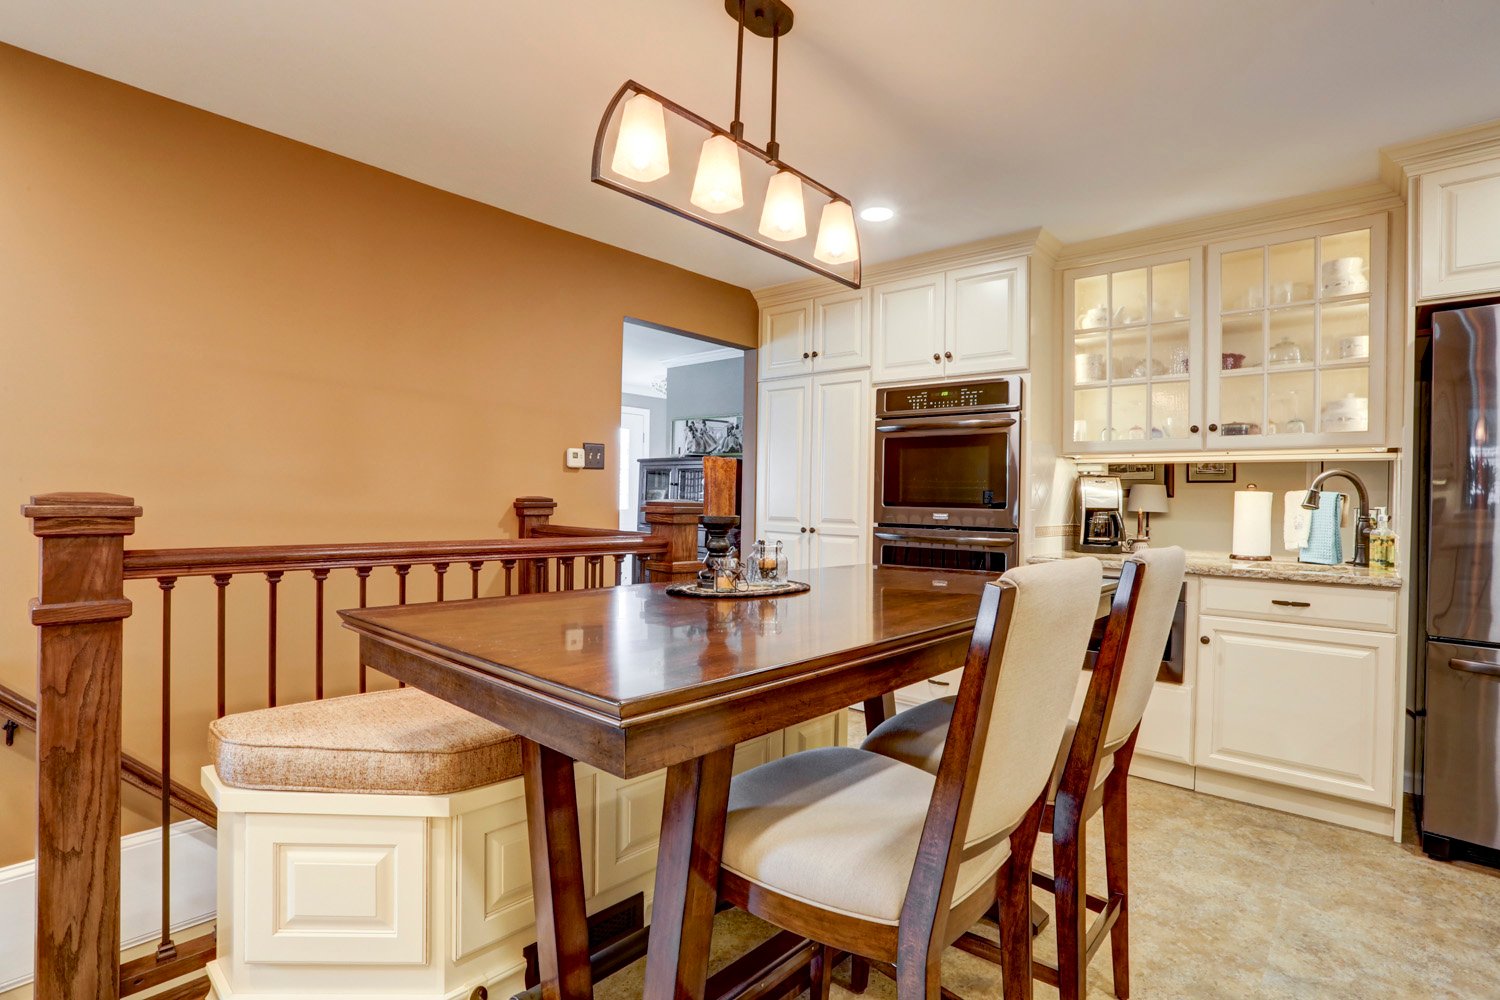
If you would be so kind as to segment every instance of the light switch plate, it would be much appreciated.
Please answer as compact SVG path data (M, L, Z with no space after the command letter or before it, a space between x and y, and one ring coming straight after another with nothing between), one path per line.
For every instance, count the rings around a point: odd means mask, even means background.
M603 469L605 465L605 445L601 443L593 443L585 442L583 448L585 457L584 468L591 469Z
M584 448L575 448L571 447L566 449L565 458L566 468L581 469L585 467L585 452Z

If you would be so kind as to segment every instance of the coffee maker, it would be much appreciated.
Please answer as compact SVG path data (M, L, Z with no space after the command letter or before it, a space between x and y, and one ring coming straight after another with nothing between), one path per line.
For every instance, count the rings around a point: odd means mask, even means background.
M1111 476L1083 475L1077 479L1077 513L1079 528L1074 547L1078 552L1097 553L1119 553L1128 551L1123 515L1124 491L1120 478Z

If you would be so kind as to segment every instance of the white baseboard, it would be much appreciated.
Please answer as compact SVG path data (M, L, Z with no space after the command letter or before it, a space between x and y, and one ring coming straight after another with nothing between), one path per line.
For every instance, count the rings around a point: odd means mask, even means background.
M207 922L214 918L216 889L215 832L196 820L185 820L170 826L173 932ZM160 932L161 830L156 828L121 838L121 950L156 939ZM0 935L0 993L24 984L33 979L35 940L35 861L28 861L0 869L0 912L14 916L13 931Z

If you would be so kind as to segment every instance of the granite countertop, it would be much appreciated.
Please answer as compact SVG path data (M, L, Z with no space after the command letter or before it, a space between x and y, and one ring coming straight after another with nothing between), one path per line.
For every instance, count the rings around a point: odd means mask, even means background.
M1204 552L1188 552L1186 570L1189 575L1273 580L1399 589L1402 584L1401 576L1393 573L1375 574L1368 568L1343 564L1333 566L1303 563L1290 559L1273 558L1269 561L1232 560L1226 553ZM1026 561L1034 563L1077 557L1085 553L1071 552L1035 554ZM1106 568L1118 568L1128 556L1123 554L1097 554Z

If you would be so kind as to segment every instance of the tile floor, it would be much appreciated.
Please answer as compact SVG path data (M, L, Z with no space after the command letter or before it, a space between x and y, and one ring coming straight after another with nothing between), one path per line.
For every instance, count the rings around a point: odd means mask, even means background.
M1137 779L1131 786L1132 996L1140 1000L1198 1000L1448 998L1500 1000L1500 872L1471 865L1430 862L1413 845ZM944 959L944 985L966 999L999 997L997 970L951 948ZM769 927L741 912L721 914L715 929L715 968L770 934ZM600 985L596 995L613 1000L641 997L641 969L633 966ZM1113 996L1107 945L1091 964L1088 997ZM1090 887L1102 892L1102 845L1098 834L1091 838ZM866 997L894 998L893 984L876 974ZM1036 943L1039 956L1056 956L1051 924ZM1039 868L1050 865L1050 842L1043 836L1037 854ZM1057 996L1053 989L1037 983L1038 1000ZM846 968L838 970L835 984L848 981ZM836 985L834 997L854 996Z

